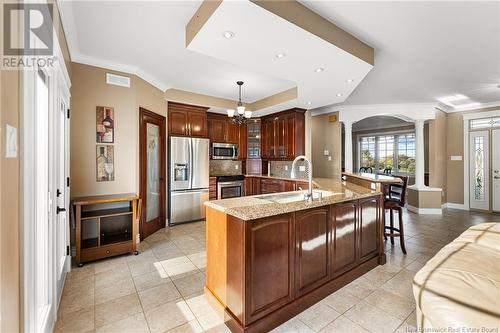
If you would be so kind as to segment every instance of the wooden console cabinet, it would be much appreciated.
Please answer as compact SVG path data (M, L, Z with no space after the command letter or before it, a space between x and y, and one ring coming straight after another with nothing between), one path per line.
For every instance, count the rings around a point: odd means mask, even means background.
M138 233L137 214L139 197L133 193L85 197L75 198L72 202L74 213L76 229L75 237L76 253L76 262L80 267L85 262L91 261L127 253L131 253L138 254L136 247L136 241Z
M382 223L383 203L381 194L376 194L370 197L327 205L300 211L272 216L255 220L243 220L207 207L207 277L206 288L225 306L228 319L225 322L232 332L268 332L317 302L385 261L383 246L383 227Z

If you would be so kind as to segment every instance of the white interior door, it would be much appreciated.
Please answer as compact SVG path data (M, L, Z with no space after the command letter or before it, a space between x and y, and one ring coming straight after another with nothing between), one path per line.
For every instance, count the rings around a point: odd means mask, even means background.
M493 172L492 191L492 210L496 212L500 212L500 129L492 130L492 140L491 144L492 154L492 168Z
M69 251L69 196L67 184L69 154L68 145L68 121L67 114L68 104L67 100L61 92L58 101L59 109L55 120L56 126L56 140L54 141L55 159L55 163L56 201L56 250L55 272L56 278L56 299L59 300L64 286L65 276L69 268L71 259Z
M33 226L34 248L34 259L33 263L34 275L34 324L38 331L43 332L47 331L51 321L50 317L53 310L53 303L51 279L52 256L51 229L53 212L51 212L50 175L50 160L51 152L49 136L50 118L50 109L51 105L50 98L50 86L49 77L46 72L38 70L36 74L35 83L35 115L36 119L35 136L35 172L36 176L35 191L36 200L35 217Z
M490 188L489 153L489 131L478 131L476 132L471 132L470 135L469 147L470 151L469 181L470 187L470 208L481 210L490 210Z

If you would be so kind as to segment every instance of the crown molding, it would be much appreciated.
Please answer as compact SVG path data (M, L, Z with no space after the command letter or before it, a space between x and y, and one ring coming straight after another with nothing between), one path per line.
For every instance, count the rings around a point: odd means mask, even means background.
M98 67L105 69L116 71L129 74L134 75L142 79L163 92L169 88L169 85L168 85L147 72L142 70L136 66L132 66L110 61L100 59L83 55L76 53L78 54L73 54L72 59L73 62Z

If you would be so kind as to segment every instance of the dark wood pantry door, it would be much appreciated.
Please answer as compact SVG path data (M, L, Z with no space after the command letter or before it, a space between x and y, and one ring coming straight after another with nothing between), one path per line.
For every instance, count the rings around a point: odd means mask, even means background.
M140 108L140 117L139 121L140 127L139 133L140 137L140 145L139 149L140 157L140 196L142 200L142 207L140 219L140 234L142 240L165 226L165 202L166 185L165 181L166 165L166 118L143 108Z

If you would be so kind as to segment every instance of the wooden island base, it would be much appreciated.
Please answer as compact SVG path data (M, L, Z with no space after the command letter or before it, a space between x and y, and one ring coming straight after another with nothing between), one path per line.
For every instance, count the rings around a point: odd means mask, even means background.
M243 220L207 206L207 268L206 291L211 293L224 306L226 314L225 322L231 331L248 333L269 331L290 319L327 296L379 265L385 264L385 255L383 249L382 196L378 193L370 197L347 201L309 209L252 220Z

